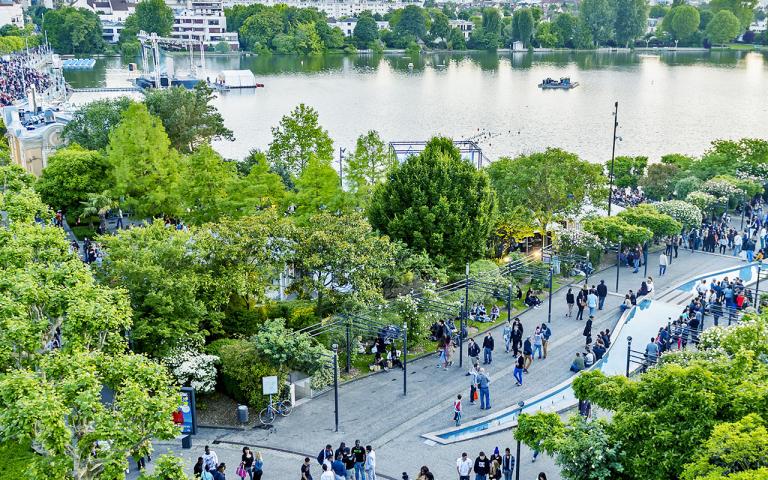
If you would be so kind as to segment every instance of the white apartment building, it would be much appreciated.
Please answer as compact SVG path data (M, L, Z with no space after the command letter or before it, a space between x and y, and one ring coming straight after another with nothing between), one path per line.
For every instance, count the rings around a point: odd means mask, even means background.
M403 8L409 5L414 5L423 6L423 0L394 0L390 1L384 0L224 0L226 8L237 5L261 4L271 6L282 4L300 8L315 8L323 12L330 18L355 17L367 10L373 13L385 14L392 10Z
M135 12L136 2L133 0L87 0L87 4L89 8L99 15L102 25L102 35L104 40L110 43L117 43L119 40L119 36L124 27L126 18Z
M357 24L358 20L357 18L349 18L342 20L336 20L331 17L327 23L332 28L337 27L341 29L345 36L350 37L354 34L354 30ZM376 21L378 31L389 29L389 21Z
M13 0L0 0L0 26L11 24L21 28L25 27L23 8L21 4L17 3Z
M449 24L451 28L458 28L464 34L465 40L469 39L471 34L474 27L474 23L470 21L458 19L459 20L449 20Z
M167 4L174 10L174 23L171 35L175 38L190 40L201 40L207 48L213 48L217 44L222 41L228 44L231 50L239 50L238 32L227 32L226 25L226 19L223 9L223 2L219 0L166 0Z

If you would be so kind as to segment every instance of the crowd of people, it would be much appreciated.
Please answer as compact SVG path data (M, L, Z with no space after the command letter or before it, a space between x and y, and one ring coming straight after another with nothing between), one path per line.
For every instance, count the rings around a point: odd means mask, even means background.
M614 187L611 196L613 204L619 205L625 207L633 207L638 205L647 201L647 199L644 194L640 189L627 187L628 188L622 188Z
M27 96L26 90L34 85L38 92L43 92L51 86L51 76L38 70L30 64L39 53L37 49L30 49L30 53L21 53L12 55L6 59L0 57L0 106L7 106Z

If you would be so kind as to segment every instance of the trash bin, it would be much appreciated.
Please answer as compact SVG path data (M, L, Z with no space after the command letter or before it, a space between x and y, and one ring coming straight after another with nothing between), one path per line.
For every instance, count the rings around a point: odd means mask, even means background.
M247 406L245 405L238 405L237 410L237 417L239 422L244 424L248 423L249 417L249 411Z
M184 435L182 438L182 448L185 449L191 449L192 445L191 444L191 435Z

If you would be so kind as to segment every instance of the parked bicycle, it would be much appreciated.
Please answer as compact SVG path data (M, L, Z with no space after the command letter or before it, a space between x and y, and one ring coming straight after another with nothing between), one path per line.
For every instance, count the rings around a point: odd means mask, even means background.
M270 396L270 403L259 414L259 420L264 425L271 425L274 421L277 415L287 417L292 412L292 404L290 400L280 400L275 403Z

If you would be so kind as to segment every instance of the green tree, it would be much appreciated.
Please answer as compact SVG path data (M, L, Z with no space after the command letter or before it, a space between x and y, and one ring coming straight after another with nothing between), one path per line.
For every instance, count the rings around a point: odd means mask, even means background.
M677 181L675 185L675 194L676 198L680 199L684 199L691 193L700 189L703 182L698 178L694 176L688 176L690 177L685 177Z
M395 35L401 38L412 37L416 39L425 39L427 32L426 22L423 9L416 5L407 5L401 12L397 21L393 26Z
M138 28L148 33L155 33L159 36L170 36L173 26L174 14L172 9L162 0L143 0L136 4L135 12Z
M656 4L652 6L651 5L649 13L650 18L658 19L659 18L663 18L671 8L667 6L660 4Z
M653 205L646 204L642 204L635 207L628 208L619 213L618 217L632 225L644 227L650 230L654 235L657 238L679 234L683 226L669 215L662 213Z
M676 39L683 41L687 41L698 29L700 18L699 12L696 8L689 5L681 5L671 9L668 15L671 18L670 23L670 31ZM665 22L667 18L665 15Z
M579 3L579 16L584 25L590 33L594 42L598 44L607 42L611 37L613 32L616 15L615 7L607 0L585 0Z
M682 171L688 170L691 166L695 160L695 158L680 154L668 154L661 157L661 163L664 164L673 165L677 167Z
M192 91L181 87L174 87L167 89L153 89L146 96L145 103L150 113L160 118L173 148L185 153L191 152L203 145L221 139L234 140L233 133L224 124L223 117L211 103L214 97L212 89L203 82L199 82Z
M113 200L108 191L104 192L96 193L89 193L84 201L81 202L82 206L82 212L84 216L98 216L99 220L99 232L106 232L107 228L106 216L111 209L117 206L117 203Z
M741 26L738 18L730 10L719 10L708 24L706 28L706 36L713 45L724 45L738 36L741 32Z
M313 55L322 53L324 50L324 46L320 37L317 32L314 21L307 23L300 23L296 28L293 35L293 52L306 55Z
M272 128L273 139L268 148L267 158L273 170L282 176L287 185L292 184L290 179L299 176L309 161L310 157L314 155L318 162L329 165L333 159L333 143L327 132L318 124L318 114L316 110L301 103L288 115L283 116L278 126Z
M470 163L463 159L449 138L435 137L429 141L424 151L392 169L388 176L387 182L376 187L369 208L369 218L373 226L394 239L402 240L415 251L425 250L439 265L462 265L466 262L479 258L484 253L486 241L493 225L493 216L496 202L486 174L478 171Z
M286 194L285 186L280 176L270 171L266 159L266 155L261 152L257 152L254 162L241 185L242 195L250 200L256 209L263 209L281 204Z
M171 414L179 407L178 391L170 385L166 368L142 356L129 354L107 355L100 352L79 352L54 353L47 356L33 369L12 370L0 378L0 442L31 442L37 454L26 472L34 476L50 475L54 471L56 477L84 480L103 478L123 478L131 456L151 454L151 440L172 440L180 430L172 423ZM111 390L114 394L110 403L102 402L105 389Z
M320 213L311 216L306 223L306 227L295 231L293 260L296 268L301 274L289 288L298 293L300 298L311 299L316 295L318 311L323 311L323 306L327 303L338 305L345 300L357 305L370 304L381 300L382 292L382 280L393 265L393 248L387 237L376 234L363 216L357 213L349 213L341 216L330 213Z
M102 36L102 27L100 19L94 12L84 8L75 8L67 6L62 8L46 11L43 20L43 29L54 50L61 54L100 53L104 48L104 42Z
M254 344L257 353L270 365L274 368L296 370L312 375L325 367L327 362L326 358L329 353L325 348L318 344L306 333L299 333L286 328L284 319L268 320L251 340Z
M120 97L116 99L106 99L93 101L79 108L74 114L71 121L65 125L62 135L68 142L76 143L88 150L105 150L109 142L109 133L121 120L122 113L134 102L129 97Z
M619 44L629 47L632 42L643 35L647 29L648 9L649 9L647 0L616 0L615 32L616 40Z
M588 201L597 205L602 204L607 197L606 179L602 172L602 167L580 159L577 155L558 149L551 148L543 152L513 158L502 158L494 162L487 168L491 182L499 198L500 211L507 212L518 206L525 206L535 221L535 226L543 233L547 232L556 220L579 212Z
M394 166L397 160L394 156L389 153L385 144L377 131L371 130L358 137L354 153L347 161L347 178L351 192L356 195L364 206L368 204L374 187L379 184L384 182L388 173Z
M645 195L652 200L660 200L672 198L675 192L676 181L679 173L678 167L674 165L661 163L656 163L649 166L645 175L640 179L638 183L642 188Z
M64 211L73 219L79 216L82 212L81 202L86 201L89 194L99 193L112 188L111 173L109 164L101 152L85 150L77 145L72 145L58 150L48 158L48 163L35 186L43 201L55 209Z
M294 213L301 224L312 215L323 211L327 211L336 214L340 213L347 204L347 195L341 188L339 177L335 170L328 164L319 161L312 155L308 163L296 180L295 185L296 191L291 193L288 200L294 208Z
M574 47L574 38L578 24L578 18L569 13L566 12L559 14L554 18L551 30L558 37L558 46L565 47Z
M685 201L696 206L705 214L714 208L720 203L722 203L721 199L705 192L695 191L690 193L686 196Z
M629 246L641 245L653 238L653 232L647 228L630 224L622 218L615 216L610 217L598 217L585 220L582 223L585 230L596 235L605 241L617 244L620 242L624 245L631 245Z
M558 38L552 31L552 26L551 22L542 22L536 30L535 39L539 46L545 48L552 48L556 47L558 42Z
M359 18L354 30L353 35L358 47L361 48L367 48L374 41L378 39L378 28L376 22L370 14L362 14Z
M742 32L748 29L753 20L755 9L758 5L758 0L712 0L709 4L711 10L716 14L724 10L729 11L737 17L740 23L740 31Z
M614 176L614 183L616 187L623 188L630 187L637 188L639 179L643 176L648 165L648 158L643 156L635 157L620 156L615 158L613 170ZM606 163L606 169L610 174L610 161Z
M436 11L432 13L432 22L430 26L430 33L432 37L447 40L449 36L451 28L449 22L449 18L445 14L440 11Z
M448 39L448 48L452 50L464 50L467 48L466 41L464 34L459 28L453 27L455 28L451 28Z
M201 224L218 220L224 216L242 216L245 203L251 199L242 197L239 187L242 180L237 174L235 163L225 161L208 145L203 145L195 152L184 159L180 173L179 187L181 206L184 218L193 224Z
M241 40L247 48L257 52L259 48L271 49L274 46L273 41L276 36L283 32L283 20L281 15L277 9L273 8L262 8L255 14L247 17L247 18L239 29L239 33Z
M178 212L179 204L177 188L178 174L178 154L170 146L170 142L160 120L152 115L143 104L133 104L124 112L121 123L110 133L110 141L107 151L107 158L113 170L115 181L114 198L124 198L126 203L135 209L140 216L174 215Z
M534 21L532 12L530 8L522 8L515 11L512 18L512 24L513 40L521 41L525 47L529 45L534 29Z

